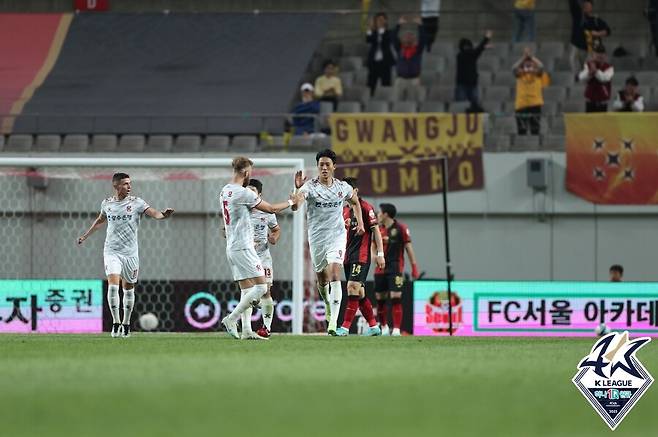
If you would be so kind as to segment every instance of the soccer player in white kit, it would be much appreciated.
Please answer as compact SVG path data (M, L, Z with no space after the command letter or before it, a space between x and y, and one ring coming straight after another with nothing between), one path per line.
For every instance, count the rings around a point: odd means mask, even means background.
M307 203L308 238L311 256L318 283L318 291L327 308L328 335L336 336L337 323L342 297L341 274L343 267L347 238L343 213L343 202L348 201L352 208L357 221L356 232L358 236L365 233L361 209L357 194L349 184L333 177L336 167L336 154L330 148L317 153L316 158L319 174L317 178L307 181L300 170L295 176L295 185Z
M271 289L273 281L273 265L272 258L269 247L277 243L282 233L275 214L267 213L256 209L252 209L251 216L252 224L254 231L254 244L257 254L261 261L268 289L267 293L260 300L263 325L256 333L261 337L269 338L272 324L274 309L274 304L271 294ZM250 179L248 188L255 192L260 197L262 194L263 185L261 181L254 179ZM244 314L243 323L250 323L252 310L249 307Z
M230 264L234 280L237 281L242 292L240 301L231 314L225 317L221 322L229 334L236 339L240 338L237 328L237 319L249 308L256 303L266 294L268 289L262 263L256 252L254 244L254 234L251 218L251 210L255 208L266 213L276 213L299 203L301 195L292 195L288 201L271 205L258 196L255 192L247 188L250 178L253 162L245 157L235 157L232 163L233 171L233 177L231 182L223 187L220 194L220 200L225 232L227 241L226 246L227 258ZM243 324L243 338L262 338L254 333L244 333L244 329L251 329L250 323Z
M105 199L101 202L101 211L88 230L78 238L78 244L82 244L86 239L106 222L108 223L104 248L104 264L108 282L107 298L113 321L111 337L130 337L130 320L135 300L134 288L137 281L139 270L138 241L138 229L142 213L158 220L165 219L171 216L175 210L168 208L161 212L150 206L141 198L130 195L131 189L131 183L130 176L125 173L114 173L112 180L115 195ZM120 282L123 289L123 303L124 315L121 321L119 311L119 286Z

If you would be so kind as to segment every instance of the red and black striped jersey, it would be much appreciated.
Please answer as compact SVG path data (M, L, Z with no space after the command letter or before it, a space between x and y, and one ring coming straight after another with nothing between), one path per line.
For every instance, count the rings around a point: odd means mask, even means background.
M377 226L377 218L373 208L367 201L359 198L362 214L363 223L365 228L365 233L360 236L356 235L355 227L357 226L357 221L353 209L349 206L345 206L343 210L343 216L347 230L347 243L344 261L345 264L359 263L364 264L369 264L371 259L370 251L370 247L372 239L372 227Z
M404 270L404 261L405 245L411 241L410 231L406 225L398 221L394 221L389 229L381 224L379 228L382 236L386 265L384 270L377 268L374 274L401 274Z

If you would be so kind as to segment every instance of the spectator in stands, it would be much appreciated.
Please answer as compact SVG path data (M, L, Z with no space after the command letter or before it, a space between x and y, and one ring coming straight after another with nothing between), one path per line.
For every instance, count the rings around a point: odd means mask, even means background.
M524 51L523 55L513 66L513 72L517 79L516 84L516 93L515 106L517 126L517 131L519 135L525 135L529 133L533 135L539 135L540 131L540 120L542 107L544 103L542 90L544 86L543 73L544 68L542 62L532 54L531 50L528 46Z
M610 281L613 282L622 282L623 278L624 269L622 265L616 264L615 264L610 267L609 271Z
M432 44L434 43L439 27L439 21L441 0L421 0L421 11L422 23L426 38L426 44L427 52L431 51Z
M610 35L611 31L607 23L593 14L593 0L583 0L581 5L580 0L568 0L572 17L571 46L570 61L573 73L578 71L588 55L591 54L594 48L599 45L603 45L602 38Z
M492 31L488 30L478 46L474 47L471 40L464 38L459 41L459 51L457 55L456 83L455 94L455 101L469 101L471 104L470 111L477 112L481 112L482 110L479 100L478 83L478 75L477 62L485 47L493 36Z
M302 99L301 103L297 104L292 110L292 114L302 114L307 116L292 117L293 134L307 136L315 132L315 124L316 118L312 115L320 113L320 102L314 99L314 87L309 83L304 83L300 88Z
M525 41L534 42L535 40L536 29L535 18L535 0L515 0L514 5L515 26L513 42L517 43L522 41L524 33L528 34Z
M617 92L613 107L615 111L626 112L644 112L644 104L643 97L638 93L639 81L634 76L628 77L625 82L625 88Z
M393 44L397 54L397 62L396 67L397 73L396 86L400 89L410 86L416 86L420 85L420 78L423 52L426 42L424 30L420 17L417 17L412 21L417 24L417 28L415 32L409 29L403 30L400 26L407 25L408 19L403 15L399 20L394 37Z
M594 51L590 58L584 65L583 70L579 73L578 78L581 81L586 81L585 93L586 103L586 112L607 112L608 103L611 97L611 81L614 74L614 68L607 61L605 49L602 44L594 47Z
M658 0L649 0L646 12L647 17L649 21L650 29L652 38L652 42L656 56L658 56Z
M322 101L327 101L333 103L333 109L335 110L337 106L338 100L343 94L342 83L340 78L337 74L337 66L333 60L326 60L323 67L324 74L318 77L315 82L315 95Z
M391 46L393 39L392 33L388 28L387 14L379 12L370 23L370 28L367 32L366 38L366 42L370 45L369 49L367 62L368 70L368 85L373 95L378 82L380 80L383 86L391 86L391 68L395 64L395 60Z

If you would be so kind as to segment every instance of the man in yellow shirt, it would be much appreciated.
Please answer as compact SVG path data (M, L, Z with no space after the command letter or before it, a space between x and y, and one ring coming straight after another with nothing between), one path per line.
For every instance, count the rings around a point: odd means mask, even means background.
M543 65L540 60L533 56L529 47L525 48L523 56L514 64L513 71L517 79L515 106L518 135L525 135L529 133L533 135L538 135L540 130L540 124L541 110L544 102L543 97L543 89L545 82L543 76Z
M535 40L536 27L535 20L535 0L515 0L514 7L515 24L514 37L513 41L516 43L523 40L523 34L528 33L525 41L534 42Z
M315 95L319 100L332 102L335 111L338 100L343 94L341 78L337 76L337 65L331 60L329 60L324 63L323 70L324 68L324 74L316 79L315 84Z

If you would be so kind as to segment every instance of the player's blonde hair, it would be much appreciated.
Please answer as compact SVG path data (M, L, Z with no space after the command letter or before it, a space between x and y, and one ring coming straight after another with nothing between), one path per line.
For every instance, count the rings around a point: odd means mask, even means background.
M252 162L249 158L242 156L238 156L233 159L232 163L232 167L234 171L234 173L240 173L244 172L245 169L250 166L253 166L253 160Z

